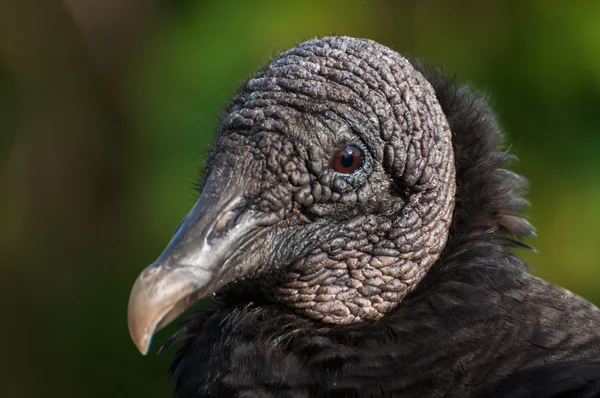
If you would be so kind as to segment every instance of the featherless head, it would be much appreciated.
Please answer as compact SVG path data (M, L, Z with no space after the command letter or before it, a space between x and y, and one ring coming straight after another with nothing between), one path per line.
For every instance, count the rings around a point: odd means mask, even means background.
M140 274L130 297L129 322L131 335L142 352L147 352L152 334L201 298L213 293L222 300L259 298L283 304L301 315L330 325L375 321L394 309L419 283L442 254L449 241L459 242L465 234L455 228L464 228L480 234L493 234L500 230L516 235L529 233L532 229L517 213L523 201L513 194L521 189L522 180L507 176L501 168L507 157L496 150L500 139L493 119L473 96L444 91L445 81L389 49L372 41L345 37L332 37L306 42L280 55L246 84L226 108L207 164L200 197L159 259ZM469 173L477 167L484 176L506 181L503 202L493 205L488 199L499 192L471 191L473 183L486 183ZM472 127L481 130L453 139L453 132ZM475 221L467 216L482 211ZM463 203L454 200L457 192Z

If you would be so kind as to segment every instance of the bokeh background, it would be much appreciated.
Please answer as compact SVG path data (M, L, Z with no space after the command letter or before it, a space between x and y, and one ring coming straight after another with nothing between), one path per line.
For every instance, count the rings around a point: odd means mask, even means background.
M173 331L172 327L158 334L150 357L142 357L130 341L125 320L129 291L138 273L157 256L194 200L192 183L206 155L220 109L244 80L276 53L306 39L332 34L367 37L442 67L461 81L490 93L493 106L508 137L510 151L522 159L515 169L529 178L532 207L527 210L539 236L529 241L540 253L522 253L538 275L600 303L600 2L547 0L529 1L480 0L334 1L0 0L0 308L0 397L166 397L171 392L165 375L170 355L155 356L157 348Z

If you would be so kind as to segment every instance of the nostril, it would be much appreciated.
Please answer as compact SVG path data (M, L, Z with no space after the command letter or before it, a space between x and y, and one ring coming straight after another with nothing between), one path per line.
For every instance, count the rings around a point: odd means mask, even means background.
M236 201L231 203L225 208L223 213L219 217L214 225L213 230L209 238L211 240L219 238L227 234L227 232L234 228L236 221L241 213L247 208L246 203L242 201Z
M228 230L231 223L236 217L239 213L239 211L234 210L230 210L221 215L217 221L214 228L214 231L218 233L223 231Z

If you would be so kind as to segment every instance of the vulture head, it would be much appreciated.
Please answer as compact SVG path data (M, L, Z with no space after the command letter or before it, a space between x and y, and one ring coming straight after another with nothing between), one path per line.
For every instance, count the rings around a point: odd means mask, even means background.
M532 227L517 214L524 201L514 194L524 181L501 167L509 156L496 150L501 140L494 120L484 104L463 89L445 90L450 84L436 73L373 41L344 37L329 37L306 42L280 55L246 83L224 111L206 167L198 200L177 228L172 239L160 257L143 271L134 284L129 303L128 320L131 336L141 352L147 353L153 334L202 298L213 294L218 302L260 301L274 303L298 315L325 325L342 325L377 322L398 307L451 250L456 251L462 241L486 235L500 238L531 233ZM500 211L487 199L493 196L503 206Z

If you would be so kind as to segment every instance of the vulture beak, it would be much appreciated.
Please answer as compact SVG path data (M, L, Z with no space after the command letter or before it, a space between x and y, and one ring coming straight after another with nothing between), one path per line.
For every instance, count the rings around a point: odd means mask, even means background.
M153 334L168 324L200 299L212 293L235 278L246 275L252 271L253 266L245 265L250 261L230 260L242 246L255 239L260 228L255 212L247 208L240 189L236 189L230 178L218 178L207 182L201 196L175 232L173 238L159 258L145 269L136 280L131 292L128 309L128 323L130 335L140 352L145 355L148 351Z

